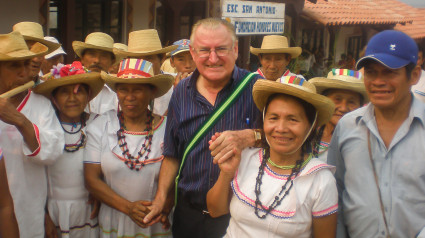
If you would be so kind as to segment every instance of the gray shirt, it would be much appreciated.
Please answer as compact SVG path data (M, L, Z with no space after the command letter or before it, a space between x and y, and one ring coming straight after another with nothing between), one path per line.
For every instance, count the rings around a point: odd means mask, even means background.
M334 132L328 154L328 163L337 167L335 175L337 182L339 197L338 230L338 237L346 237L346 232L352 237L366 238L371 237L386 237L386 231L371 163L369 158L367 136L367 130L370 129L370 136L372 155L378 178L386 219L388 223L390 237L416 237L425 228L425 131L424 127L425 115L425 105L417 99L413 99L408 118L402 123L387 149L379 133L374 114L374 106L369 104L344 116L339 122Z

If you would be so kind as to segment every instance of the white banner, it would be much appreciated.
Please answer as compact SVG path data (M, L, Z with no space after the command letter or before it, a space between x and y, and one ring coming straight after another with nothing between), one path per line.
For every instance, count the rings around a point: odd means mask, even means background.
M237 35L257 35L282 34L284 30L285 4L281 3L260 2L248 1L223 1L222 10L222 18L231 22L235 27Z
M222 10L222 16L225 17L251 18L273 18L284 19L285 15L285 4L281 3L262 2L246 1L232 1L223 1Z

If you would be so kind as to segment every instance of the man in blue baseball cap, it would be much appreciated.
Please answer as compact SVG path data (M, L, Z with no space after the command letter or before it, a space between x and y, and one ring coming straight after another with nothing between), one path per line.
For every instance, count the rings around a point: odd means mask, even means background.
M337 181L339 196L339 205L337 237L367 238L372 237L425 237L425 105L413 96L410 89L418 80L420 76L420 69L417 65L418 48L414 40L402 32L391 30L387 30L377 34L370 39L366 49L365 56L357 62L357 69L364 67L364 82L370 102L368 105L345 115L339 122L334 132L328 155L328 162L336 166L335 176Z

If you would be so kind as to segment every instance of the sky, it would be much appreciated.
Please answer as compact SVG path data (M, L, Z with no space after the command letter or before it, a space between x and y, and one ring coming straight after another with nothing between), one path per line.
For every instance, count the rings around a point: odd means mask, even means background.
M425 8L425 0L398 0L400 1L408 4L414 7L416 7Z

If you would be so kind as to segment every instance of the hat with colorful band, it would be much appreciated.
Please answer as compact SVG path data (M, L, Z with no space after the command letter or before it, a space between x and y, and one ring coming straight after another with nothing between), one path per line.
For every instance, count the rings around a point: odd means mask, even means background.
M153 67L151 62L145 60L132 58L128 58L122 60L120 64L119 69L117 74L108 74L102 71L101 76L105 80L107 85L114 91L116 90L115 86L120 83L133 84L149 84L156 87L157 91L155 97L159 97L165 94L172 86L174 80L173 76L164 74L154 75L153 71Z
M190 40L186 39L181 39L183 40L176 41L172 44L174 45L177 45L178 47L170 53L171 57L183 52L187 52L191 49L189 49Z
M362 95L364 100L366 101L368 100L368 96L365 89L362 73L358 71L346 69L332 69L328 74L327 78L321 77L316 77L309 80L310 83L314 84L317 90L317 93L322 94L325 90L330 89L341 89L353 91L358 93Z
M331 99L325 96L316 93L316 89L314 85L303 79L296 76L285 76L274 81L262 79L257 80L253 87L253 95L254 101L257 107L262 111L263 111L269 97L275 94L283 94L290 95L296 97L313 105L317 111L317 127L326 124L330 119L334 111L335 106Z
M75 61L71 64L66 65L60 64L54 66L50 73L43 76L44 82L38 85L34 88L34 92L42 95L48 98L52 97L52 92L58 87L76 84L85 84L89 86L90 90L89 96L89 100L93 99L102 89L104 85L104 82L101 78L100 73L96 72L91 72L86 68L79 61Z

